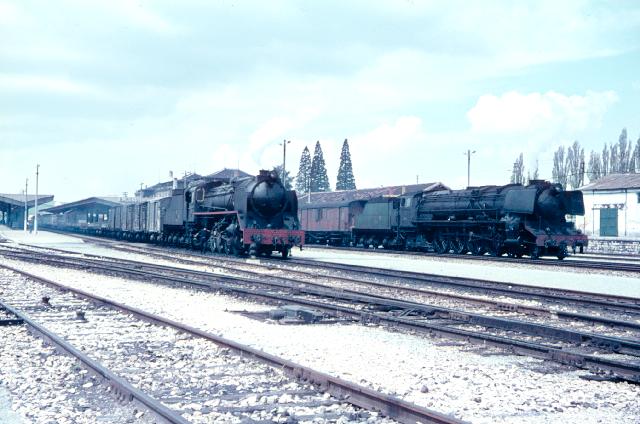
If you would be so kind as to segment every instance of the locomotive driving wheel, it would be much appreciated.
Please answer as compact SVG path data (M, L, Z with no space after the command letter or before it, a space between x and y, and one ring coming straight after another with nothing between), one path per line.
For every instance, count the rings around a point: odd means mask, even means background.
M568 249L566 243L561 243L558 248L557 258L560 260L564 260L563 259L568 256Z
M541 252L539 246L535 245L531 248L530 255L531 259L539 259L540 257Z
M482 241L478 240L471 240L467 243L468 245L468 249L473 255L480 256L484 255L486 252L485 246L483 245Z
M503 252L503 245L501 241L497 240L493 240L489 242L489 249L488 249L491 256L497 257L502 256Z
M445 239L435 239L433 243L434 247L434 250L439 254L441 254L448 253L449 249L449 242Z
M466 243L462 240L458 238L456 238L450 242L451 246L452 249L455 254L466 254L467 252L467 248Z
M230 241L227 239L222 239L222 243L221 247L222 249L222 253L229 255L231 254L231 250Z

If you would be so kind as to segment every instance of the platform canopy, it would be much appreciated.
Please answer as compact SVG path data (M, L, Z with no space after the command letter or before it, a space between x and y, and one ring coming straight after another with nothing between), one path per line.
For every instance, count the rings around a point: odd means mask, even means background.
M92 197L60 205L47 209L47 212L55 214L64 213L71 210L80 209L99 207L104 207L109 208L117 206L121 204L118 197Z
M7 210L10 206L17 207L24 207L25 203L25 198L24 194L0 194L0 210ZM38 195L37 197L39 206L49 202L53 200L54 196L52 195ZM27 207L31 208L35 206L36 195L27 195Z

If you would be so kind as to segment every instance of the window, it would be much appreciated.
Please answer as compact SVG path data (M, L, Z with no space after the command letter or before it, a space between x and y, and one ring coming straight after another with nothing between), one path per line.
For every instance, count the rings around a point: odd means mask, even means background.
M640 205L640 192L638 192L637 195L637 203L639 203Z
M322 220L323 216L323 210L322 208L318 208L317 210L316 208L316 221L318 221Z

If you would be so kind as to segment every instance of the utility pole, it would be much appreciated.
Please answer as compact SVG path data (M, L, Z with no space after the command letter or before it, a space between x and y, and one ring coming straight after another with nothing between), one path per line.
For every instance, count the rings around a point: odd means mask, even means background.
M282 174L281 178L286 189L286 146L291 143L291 141L283 140L283 143L280 144L283 146L283 157Z
M476 151L467 150L466 155L467 155L468 165L468 180L467 187L470 187L470 159L472 154L476 153Z
M28 202L27 198L28 188L28 179L27 177L25 184L25 198L24 196L25 203L24 222L24 229L23 227L25 234L27 231L28 209Z
M37 234L38 232L38 198L39 178L39 164L37 164L36 173L36 188L35 207L34 228L34 233Z

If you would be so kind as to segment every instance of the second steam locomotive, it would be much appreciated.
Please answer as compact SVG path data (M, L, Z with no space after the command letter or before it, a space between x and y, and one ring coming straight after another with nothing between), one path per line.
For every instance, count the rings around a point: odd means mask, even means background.
M583 251L588 242L587 237L575 228L574 224L566 219L566 215L584 215L584 205L581 191L564 191L560 185L541 180L531 180L528 186L517 185L470 187L463 190L449 190L440 185L434 189L364 200L355 200L349 204L341 205L305 204L301 206L301 220L309 241L332 244L346 244L402 250L432 250L438 253L471 254L519 257L526 255L535 258L545 255L552 255L562 259L567 256L569 249ZM321 209L337 208L345 208L350 221L349 226L338 231L329 223L320 231L310 231L310 220L335 215Z

